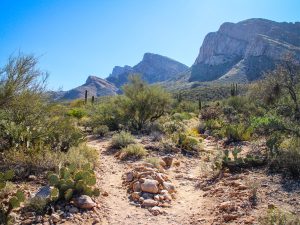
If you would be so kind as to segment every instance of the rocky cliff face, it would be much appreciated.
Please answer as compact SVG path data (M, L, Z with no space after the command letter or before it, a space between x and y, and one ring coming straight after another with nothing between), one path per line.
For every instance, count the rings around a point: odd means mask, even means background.
M257 79L265 72L274 68L277 63L287 54L293 54L300 60L300 23L280 23L264 19L250 19L236 23L226 23L222 24L218 31L210 33L205 37L198 56L194 64L191 69L191 75L189 81L210 81L218 79L241 81L251 81Z
M86 89L88 92L89 99L93 96L97 97L101 96L112 95L116 95L119 89L115 87L115 85L105 80L95 76L89 76L84 84L80 86L65 92L59 97L59 99L64 100L72 100L80 98L84 98Z
M156 54L149 53L145 53L143 58L141 62L136 65L132 67L128 66L122 67L115 67L110 75L107 80L119 87L126 83L130 74L140 74L143 80L147 81L149 83L154 83L158 82L165 81L172 78L179 73L186 71L188 68L187 66L172 59Z

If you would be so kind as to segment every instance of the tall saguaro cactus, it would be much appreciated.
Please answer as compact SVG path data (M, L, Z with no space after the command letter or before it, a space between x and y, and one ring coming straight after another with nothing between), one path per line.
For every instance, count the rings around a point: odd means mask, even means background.
M86 89L85 92L85 104L87 104L88 91Z
M94 104L95 98L93 95L91 100L92 106Z

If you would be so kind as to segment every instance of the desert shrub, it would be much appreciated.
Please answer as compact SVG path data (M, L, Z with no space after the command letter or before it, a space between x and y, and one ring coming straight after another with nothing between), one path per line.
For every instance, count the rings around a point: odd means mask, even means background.
M158 168L162 168L161 167L160 159L156 157L150 157L152 158L147 158L145 161L148 163L152 164L154 167L160 169Z
M193 117L190 113L184 112L182 113L176 113L172 115L172 119L180 121L187 120L191 119Z
M133 129L140 130L144 129L147 124L154 122L169 111L171 106L171 95L159 86L155 85L148 85L141 80L139 76L131 76L129 79L129 83L123 86L124 95L127 100L127 103L124 110L127 114L130 122L130 125Z
M299 225L300 223L300 217L289 212L284 211L279 209L269 209L267 213L262 217L260 219L260 224L263 225L275 225L273 224L280 225Z
M65 107L56 104L50 103L45 87L46 78L46 74L37 69L37 59L32 56L19 55L19 56L10 58L7 65L1 69L0 78L0 114L1 118L0 123L0 150L14 148L20 150L43 148L46 146L54 150L61 150L66 151L70 146L78 144L82 135L79 129L75 127L72 119L67 116Z
M298 138L293 138L289 139L285 139L279 146L277 152L270 158L271 162L271 169L280 170L282 170L293 177L296 178L300 177L300 139Z
M165 134L170 135L177 132L181 132L185 131L185 126L182 122L171 120L169 120L162 124L162 130Z
M170 153L178 153L178 151L181 150L177 147L175 142L173 141L175 140L163 138L159 143L159 147L163 152Z
M189 136L184 133L179 133L178 137L177 146L182 149L189 151L198 151L198 141L194 138Z
M173 112L178 113L199 113L199 108L198 101L186 101L188 100L181 101L179 100L173 104Z
M13 149L7 150L3 152L4 163L13 167L21 167L24 169L17 171L21 176L23 172L31 172L29 173L37 172L41 172L47 170L51 170L55 169L60 165L64 163L65 156L64 158L65 153L63 152L49 150L51 149L44 148L43 150L39 149L25 149L21 151Z
M80 119L84 117L87 113L83 108L74 108L70 109L67 113L67 115L74 117L78 119Z
M92 128L98 127L100 125L106 125L112 131L121 129L122 127L126 129L129 125L129 117L131 116L127 111L128 103L128 99L123 96L113 96L106 99L105 99L98 104L93 107L89 113L90 119L88 126Z
M147 152L142 145L138 144L129 144L129 145L121 149L120 158L120 159L124 160L130 158L139 159L147 155Z
M97 135L101 137L103 137L107 135L109 131L109 127L105 125L100 125L98 126L93 129L93 134Z
M205 129L210 130L220 129L222 126L222 121L217 119L210 119L206 121L205 122Z
M27 206L30 210L32 210L38 214L43 214L45 210L45 209L49 202L48 199L40 197L35 196L35 197L32 198L28 201Z
M228 140L231 141L235 142L238 141L246 141L250 140L251 136L253 132L253 128L252 127L248 127L241 123L240 124L226 125L225 128L225 134Z
M78 168L79 168L88 163L91 163L95 167L99 159L99 153L97 150L97 149L90 147L85 144L82 144L76 147L71 147L67 153L63 156L64 158L64 164L74 165Z
M111 147L116 148L122 148L128 146L129 144L133 144L135 143L135 139L134 138L130 133L125 131L121 131L121 132L114 135L113 136L111 142Z
M207 106L202 109L200 113L201 119L206 120L218 119L221 114L221 110L219 106Z

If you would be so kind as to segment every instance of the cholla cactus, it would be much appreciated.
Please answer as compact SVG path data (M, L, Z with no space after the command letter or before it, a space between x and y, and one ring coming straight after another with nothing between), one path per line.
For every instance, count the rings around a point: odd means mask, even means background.
M100 193L99 189L95 188L94 187L96 183L96 177L94 172L92 169L90 164L86 164L79 169L76 169L74 165L70 165L69 167L64 167L60 169L59 174L55 174L53 173L48 175L48 180L50 185L54 187L51 191L56 192L52 195L57 197L53 199L55 200L60 199L64 199L69 202L72 198L74 196L83 194L91 196L98 196Z

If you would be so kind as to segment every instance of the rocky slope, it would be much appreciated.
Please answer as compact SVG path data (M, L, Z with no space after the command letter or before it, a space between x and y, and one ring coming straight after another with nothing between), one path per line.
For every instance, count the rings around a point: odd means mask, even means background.
M178 74L187 71L188 67L185 65L167 57L156 54L149 53L145 53L141 62L136 65L132 67L128 66L120 67L115 67L110 75L107 79L109 82L113 83L118 87L122 86L123 84L127 82L128 76L131 74L140 74L144 80L149 83L153 83L165 81L174 78Z
M60 94L59 99L62 100L72 100L80 98L84 98L86 89L88 91L88 95L89 97L94 96L96 97L110 95L116 95L119 89L115 87L115 85L109 82L108 81L95 76L89 76L84 84L80 86Z
M199 55L191 69L191 75L189 81L210 81L219 79L223 80L244 81L251 81L257 79L265 72L274 68L276 63L282 59L287 54L293 54L300 60L300 23L285 23L287 22L280 23L264 19L250 19L236 23L226 23L222 24L218 31L210 33L206 36L200 49Z

